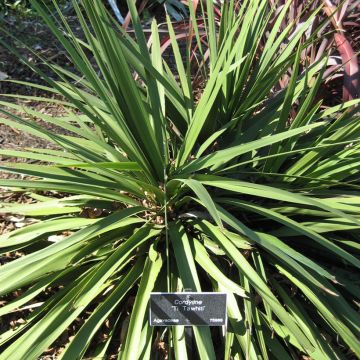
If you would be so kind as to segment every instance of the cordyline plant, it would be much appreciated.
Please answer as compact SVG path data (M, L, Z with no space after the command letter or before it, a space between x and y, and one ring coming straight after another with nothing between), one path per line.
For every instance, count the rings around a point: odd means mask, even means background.
M301 36L306 40L315 35L312 31L316 32L317 41L312 41L302 52L301 63L311 64L319 60L326 52L329 56L327 66L323 76L328 87L332 80L343 77L343 101L358 98L360 92L358 59L354 47L356 40L358 24L352 19L356 19L359 6L356 1L350 0L345 1L339 0L294 0L290 2L283 0L269 0L269 5L275 8L267 22L267 28L259 45L259 51L266 43L267 37L270 32L279 12L287 6L287 13L279 27L278 32L285 31L290 38L295 35L298 29L318 7L322 7L308 24L308 28ZM196 56L199 51L205 54L205 58L209 56L206 29L207 8L202 1L194 0L190 18L197 26L197 41L192 44L190 59L196 64ZM178 33L177 38L186 41L191 37L195 36L192 24L181 21L173 25ZM223 10L227 10L220 0L214 0L212 10L216 29L221 32L224 23L221 19ZM234 0L229 8L234 12L242 11L242 0ZM286 87L291 77L287 75L279 80L280 89ZM162 45L163 50L172 43L169 38ZM198 64L198 77L202 76L201 68L203 61ZM354 41L349 40L349 34L353 37ZM203 12L202 16L197 17L196 14Z
M49 86L31 85L53 94L63 96L61 100L26 96L27 100L59 103L67 110L66 117L50 116L10 101L2 101L2 123L52 142L62 150L31 148L23 151L1 150L0 155L43 161L47 164L2 163L1 170L26 176L22 178L0 180L0 186L25 194L32 202L24 204L3 204L1 212L30 216L35 223L0 236L1 253L21 252L22 256L0 267L0 291L5 303L0 309L0 316L31 308L23 322L0 334L1 359L37 359L66 331L73 332L58 358L65 359L97 358L117 352L119 359L155 359L159 357L159 346L165 347L165 357L180 359L342 359L359 356L359 237L360 233L359 158L360 119L357 112L357 99L332 107L326 107L317 96L327 58L322 58L307 67L300 63L301 53L313 40L299 41L320 8L314 11L290 39L288 34L294 24L278 32L291 1L279 12L263 48L258 51L273 10L267 0L244 1L239 12L232 11L233 1L224 2L219 37L211 11L205 22L210 54L207 64L207 79L198 95L192 85L188 53L184 62L170 20L168 25L175 62L171 67L162 59L157 24L153 21L151 39L145 39L133 1L128 1L137 41L125 33L108 14L100 0L72 1L85 38L77 38L61 13L54 19L40 2L33 0L33 5L63 46L77 71L73 72L50 62L43 61L56 76L50 77L25 59L26 63L48 81ZM228 294L228 324L226 328L193 327L197 354L187 352L183 327L155 328L149 326L148 305L151 291L222 291ZM277 81L291 69L291 78L286 89L275 92ZM66 135L41 127L37 118L67 130ZM17 114L22 111L26 119Z

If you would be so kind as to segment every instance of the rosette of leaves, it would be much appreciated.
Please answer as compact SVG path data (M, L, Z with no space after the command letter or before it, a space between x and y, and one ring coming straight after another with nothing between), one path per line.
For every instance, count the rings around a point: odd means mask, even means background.
M317 95L327 58L323 58L308 66L300 64L301 54L314 38L301 41L316 11L295 30L292 23L278 32L291 1L279 12L264 46L258 49L272 10L266 0L245 1L240 12L233 12L232 1L223 3L221 32L217 35L211 11L206 21L206 34L210 52L205 82L200 89L192 87L189 54L181 54L171 23L168 19L174 62L170 67L161 56L161 42L156 22L152 24L151 39L145 38L133 1L128 2L137 39L127 35L109 15L100 0L72 1L85 38L77 38L60 11L55 19L41 2L33 0L32 4L61 43L75 67L75 72L42 59L55 75L51 76L22 59L48 82L48 86L22 83L48 92L55 97L23 97L27 100L61 104L66 112L66 116L52 116L12 101L1 101L2 123L54 143L58 149L1 150L0 155L30 159L31 163L2 163L1 171L24 175L20 178L0 180L1 186L28 197L27 204L2 204L1 212L23 215L35 219L34 223L0 237L1 253L22 255L0 267L1 317L27 310L22 323L4 330L0 336L1 359L37 359L63 335L69 334L66 344L58 356L62 359L98 358L116 353L119 359L155 359L160 357L159 347L165 351L164 357L180 359L294 359L309 357L313 359L343 359L360 354L358 334L360 196L359 191L359 144L360 124L356 99L328 108ZM228 324L226 328L193 327L196 352L188 354L183 327L150 328L148 318L149 295L153 291L184 291L222 291L228 294ZM287 88L275 92L278 81L287 74L292 76ZM49 130L36 119L64 128L66 133ZM193 32L199 42L199 30L194 22Z

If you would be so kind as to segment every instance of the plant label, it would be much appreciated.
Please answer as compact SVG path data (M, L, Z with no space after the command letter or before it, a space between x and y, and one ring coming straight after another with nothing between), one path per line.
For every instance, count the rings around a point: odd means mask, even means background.
M150 298L150 326L174 326L178 325L193 326L221 326L226 325L227 316L226 313L226 293L206 292L199 293L195 292L184 292L180 293L151 293Z

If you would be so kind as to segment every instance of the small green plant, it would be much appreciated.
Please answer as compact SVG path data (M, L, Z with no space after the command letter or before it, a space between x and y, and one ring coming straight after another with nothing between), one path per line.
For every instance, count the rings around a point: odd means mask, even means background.
M23 17L27 17L35 15L35 13L31 5L31 0L0 0L0 17L10 15L14 15ZM68 0L61 0L57 2L62 6L62 11L65 12L69 10L67 5L72 2ZM48 0L43 3L47 6L51 5L52 0Z
M104 357L116 348L119 359L156 359L159 355L156 343L165 343L166 357L178 359L298 359L306 356L315 359L342 359L360 354L358 335L360 321L357 309L360 290L358 272L360 266L358 241L360 233L359 158L360 119L357 113L359 98L329 108L317 97L327 59L322 57L310 65L300 64L302 51L316 39L316 32L303 43L303 35L320 9L315 10L299 27L292 23L278 32L292 1L284 5L260 49L272 11L267 0L244 1L239 12L233 10L234 1L223 1L220 34L217 30L210 10L201 30L193 20L193 32L206 65L206 80L200 90L193 87L188 52L184 63L169 17L167 22L175 63L171 68L161 56L161 42L156 21L151 26L151 41L145 38L133 1L128 0L136 41L111 19L101 0L72 1L86 40L75 36L60 10L56 22L40 1L32 0L32 4L61 43L76 69L77 73L42 59L55 76L50 77L25 59L22 60L47 81L48 86L24 83L62 98L24 97L29 100L59 103L67 110L65 117L51 116L11 101L1 101L3 117L0 122L52 142L60 149L0 150L1 155L45 161L48 165L3 163L0 170L26 176L21 179L0 179L0 185L26 195L31 201L25 204L2 204L1 212L26 215L35 223L0 236L0 252L5 253L21 252L22 256L0 267L0 293L5 299L0 315L5 316L30 304L42 302L17 326L0 334L1 359L38 359L69 327L73 332L59 358L67 360ZM228 293L228 325L226 329L194 327L197 354L187 354L183 326L165 330L149 327L148 316L149 295L153 291L182 291L189 288L195 291L224 291ZM31 118L38 118L65 129L66 135L48 130ZM278 80L291 73L288 88L277 90ZM204 35L209 47L209 59L200 49ZM5 297L18 289L22 294L7 303ZM5 108L27 113L26 120ZM192 5L189 9L191 20L195 16ZM207 0L203 6L212 7L212 1Z
M9 11L21 15L26 15L30 13L31 9L27 0L19 0L13 1L5 0L1 0L0 3L0 14L3 15L7 15Z

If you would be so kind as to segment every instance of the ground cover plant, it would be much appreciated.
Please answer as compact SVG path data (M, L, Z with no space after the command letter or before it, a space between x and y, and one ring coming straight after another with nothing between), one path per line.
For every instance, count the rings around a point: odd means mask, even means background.
M186 54L181 53L170 19L167 23L175 65L169 66L161 55L161 40L156 22L152 23L150 38L145 37L134 3L128 0L136 39L127 34L99 0L72 1L85 38L75 36L60 10L56 16L49 13L43 2L31 0L33 6L63 46L76 72L42 59L54 75L50 76L24 57L22 61L43 77L49 86L19 82L54 94L54 98L7 95L8 101L1 100L2 123L54 143L58 149L0 150L1 155L38 160L44 163L1 163L0 170L23 177L0 180L0 186L27 197L27 204L3 203L0 212L28 216L33 223L0 236L0 251L16 258L0 267L1 319L19 310L27 311L23 321L0 334L0 359L37 359L70 328L72 333L58 357L62 359L101 358L115 353L119 359L173 358L178 359L347 359L359 356L359 239L360 230L359 161L359 100L355 99L330 107L324 105L318 95L328 63L326 54L308 65L301 54L318 39L315 30L311 36L303 36L321 7L314 10L300 26L294 21L281 28L292 1L283 5L269 31L268 22L275 10L267 0L243 1L240 11L233 11L234 1L222 3L220 33L216 29L212 10L203 21L209 56L202 52L198 24L192 20L194 37L199 45L199 58L204 60L204 83L198 88L193 87L189 46ZM148 302L151 291L224 291L228 293L228 324L227 328L194 327L196 354L187 352L183 327L151 328L148 321ZM65 116L51 116L15 102L13 98L60 103L66 111ZM38 119L64 129L65 133L48 130ZM278 83L285 77L290 79L286 88L278 89ZM202 6L213 7L212 0ZM195 18L190 5L190 20Z

